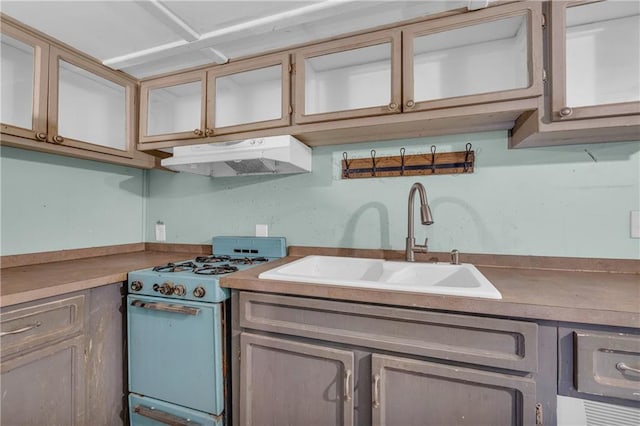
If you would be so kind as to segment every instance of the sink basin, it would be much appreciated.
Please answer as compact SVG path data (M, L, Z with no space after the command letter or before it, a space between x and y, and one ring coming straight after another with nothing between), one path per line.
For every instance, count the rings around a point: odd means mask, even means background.
M502 298L500 292L471 264L454 265L447 263L418 263L359 258L324 256L307 256L301 259L261 273L258 278L296 282L389 290L419 293L427 293L498 299Z

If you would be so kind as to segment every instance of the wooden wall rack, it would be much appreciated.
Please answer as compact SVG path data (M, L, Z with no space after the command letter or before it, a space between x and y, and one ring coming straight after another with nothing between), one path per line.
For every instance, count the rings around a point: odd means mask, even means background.
M371 158L357 158L349 159L347 151L343 152L342 169L342 179L405 176L423 176L443 174L453 174L472 173L474 168L474 154L471 143L467 143L465 151L442 153L436 153L436 146L432 144L430 153L411 155L405 155L405 148L400 148L400 155L394 156L376 157L376 151L371 149Z

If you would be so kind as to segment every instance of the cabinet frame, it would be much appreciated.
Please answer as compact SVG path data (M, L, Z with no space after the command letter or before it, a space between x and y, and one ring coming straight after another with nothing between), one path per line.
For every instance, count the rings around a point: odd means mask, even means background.
M566 99L566 12L568 7L578 6L598 2L602 0L577 0L571 1L561 0L550 2L551 14L551 24L550 29L551 33L549 46L551 67L551 121L563 121L579 119L608 117L613 116L636 115L640 114L640 101L577 107L571 107L570 115L561 115L560 111L568 107Z
M542 95L543 88L542 83L543 72L542 57L542 10L540 2L517 2L515 3L492 7L471 13L467 13L411 25L403 29L403 112L430 110L534 97ZM414 101L413 50L413 40L417 37L472 26L476 24L486 23L525 14L527 20L529 31L527 35L528 57L528 73L529 85L525 88L514 89L416 102L411 106Z
M207 123L212 122L207 115L207 98L209 98L207 91L207 70L198 70L194 71L172 75L151 80L142 81L140 85L140 116L139 139L140 143L187 139L203 138L210 129ZM188 131L154 135L147 135L149 118L149 95L151 90L191 83L201 81L201 89L200 128ZM198 130L202 131L201 136L194 132Z
M8 36L24 43L30 45L34 48L34 74L32 108L32 129L27 129L8 124L2 123L2 132L15 136L33 139L43 143L47 141L38 138L36 134L41 133L47 134L47 93L49 81L49 44L14 25L10 22L5 20L3 15L2 26L2 33Z
M291 101L290 78L291 74L290 70L291 64L289 53L282 53L242 61L211 69L208 73L207 94L207 117L208 127L214 129L214 134L224 134L278 127L287 126L291 124L291 113L290 115ZM281 65L282 69L281 82L281 117L277 119L245 123L219 127L215 127L216 87L216 78L269 67Z
M308 123L379 115L400 113L402 96L401 65L402 54L401 37L401 30L398 28L389 30L375 32L311 46L294 51L294 92L295 123ZM305 76L305 59L378 45L390 42L391 50L391 83L390 103L386 105L346 110L310 114L306 114L305 107L306 103L305 92L306 81Z
M136 96L137 86L132 82L114 72L109 72L91 61L81 58L55 46L51 46L49 58L49 69L48 126L49 143L59 144L55 140L56 135L65 138L60 144L73 147L125 157L133 158L135 134L135 124ZM59 105L58 100L59 81L58 83L60 61L64 61L125 88L125 150L109 147L67 137L58 133Z

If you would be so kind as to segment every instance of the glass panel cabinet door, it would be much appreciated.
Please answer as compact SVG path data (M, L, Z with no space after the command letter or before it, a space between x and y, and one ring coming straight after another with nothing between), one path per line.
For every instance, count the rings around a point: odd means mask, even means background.
M133 122L133 96L135 96L135 84L115 73L111 74L93 63L66 53L59 49L51 48L51 52L48 131L50 142L67 146L74 146L80 148L127 157L132 157L133 141L131 130Z
M563 1L552 2L552 74L553 84L552 99L554 120L560 120L634 114L640 114L640 2L629 1L571 2Z
M296 97L295 106L297 123L360 117L400 112L401 81L400 71L401 61L400 32L393 30L340 40L302 49L296 52L295 77Z
M0 119L3 133L44 141L46 140L46 115L47 99L46 95L48 67L48 45L22 32L8 23L3 22L0 38L1 44L1 100Z
M289 112L290 100L289 95L290 91L289 54L273 56L239 62L221 67L221 71L214 70L209 72L209 93L214 93L213 97L208 99L209 105L214 102L215 108L206 108L209 114L214 113L213 121L216 134L235 132L242 130L251 130L290 125Z
M404 111L435 109L536 96L542 92L541 37L542 16L539 4L510 4L414 25L403 32L404 65L403 69L404 77Z
M200 138L213 135L213 130L205 124L206 113L205 109L206 83L206 70L188 73L141 82L140 137L140 142L149 142L165 140Z

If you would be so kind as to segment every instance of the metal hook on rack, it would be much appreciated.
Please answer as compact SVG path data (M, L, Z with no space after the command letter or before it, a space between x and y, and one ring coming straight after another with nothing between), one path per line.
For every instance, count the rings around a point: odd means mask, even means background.
M349 171L350 162L348 159L348 155L346 151L344 152L343 153L343 157L345 164L345 169L343 172L344 177L348 179L349 177Z
M404 159L405 153L405 149L403 146L400 150L401 164L401 176L404 176L405 168L405 157Z
M432 174L435 173L436 169L435 161L436 147L437 146L433 145L431 147L432 160L431 158L431 166Z
M372 176L376 176L376 152L373 148L371 151L372 165Z
M464 164L464 172L468 172L469 168L469 162L468 164L469 156L471 151L472 145L471 143L467 143L466 146L466 150Z

